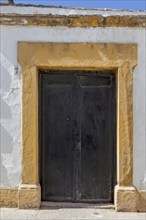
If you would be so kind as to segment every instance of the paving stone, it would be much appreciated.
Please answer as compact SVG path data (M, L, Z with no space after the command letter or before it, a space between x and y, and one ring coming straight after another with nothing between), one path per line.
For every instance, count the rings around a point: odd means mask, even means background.
M112 220L116 219L123 220L139 220L141 219L146 220L146 213L136 213L116 212L115 210L111 209L101 209L96 207L94 208L55 208L51 207L53 208L48 208L37 210L22 210L14 208L1 208L0 211L0 219L3 220L47 220L95 220L102 219L107 220L105 219Z

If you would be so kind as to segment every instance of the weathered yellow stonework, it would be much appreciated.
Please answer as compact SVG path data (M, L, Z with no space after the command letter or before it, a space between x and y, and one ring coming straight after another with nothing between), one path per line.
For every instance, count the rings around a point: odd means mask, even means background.
M16 188L12 189L14 188L10 189L9 187L9 189L5 189L1 188L0 191L0 207L12 207L14 208L18 206L18 189Z
M53 69L59 69L104 70L104 69L111 70L116 70L117 106L117 143L116 141L117 149L117 185L115 189L115 207L117 211L135 211L144 210L142 203L145 201L144 197L133 186L133 91L132 70L137 64L137 45L133 44L107 44L85 43L40 43L18 42L18 61L22 66L22 128L22 183L18 190L18 208L39 208L40 204L41 193L39 184L38 171L38 157L39 153L38 142L38 68Z
M134 187L130 186L131 187L119 186L117 185L115 188L115 206L117 211L134 212L138 211L137 206L137 192Z
M36 15L38 14L32 15L13 14L15 13L11 14L0 14L0 25L11 25L11 26L15 25L32 26L58 26L79 27L146 27L146 16L142 16L138 15L137 16L131 15L123 15L125 16L117 15L110 15L106 16L98 15L51 15L53 14Z
M29 185L21 184L19 189L18 190L18 208L24 208L22 209L28 208L26 209L31 208L32 210L32 208L36 209L34 208L39 208L41 204L41 190L39 184L38 186L36 185Z
M0 189L0 207L7 207L14 208L16 207L25 209L26 208L33 208L35 209L40 207L41 203L41 197L40 199L41 194L40 187L38 186L26 186L22 186L21 189ZM117 211L144 212L146 212L146 191L138 190L140 191L135 190L134 187L125 187L118 188L120 187L116 186L115 191L115 207Z
M137 208L139 212L146 212L146 190L139 190L137 194L137 203L138 207Z

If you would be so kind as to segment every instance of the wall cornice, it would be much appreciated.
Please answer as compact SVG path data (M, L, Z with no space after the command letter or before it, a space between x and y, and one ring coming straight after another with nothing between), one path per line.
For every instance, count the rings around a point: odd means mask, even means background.
M78 27L146 27L146 16L142 15L136 15L138 16L132 15L124 15L126 16L116 15L103 16L101 15L54 15L50 14L46 15L46 14L29 15L19 14L1 14L0 17L0 25L8 25L15 26L13 25L32 26L57 26Z

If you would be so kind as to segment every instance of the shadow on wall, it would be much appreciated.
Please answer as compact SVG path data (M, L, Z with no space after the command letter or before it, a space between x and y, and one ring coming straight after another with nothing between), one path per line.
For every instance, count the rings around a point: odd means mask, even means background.
M1 136L0 143L0 150L1 154L0 165L0 169L1 173L0 178L0 185L3 186L2 182L3 183L6 183L7 186L10 186L9 181L7 175L7 170L3 165L3 160L2 155L3 153L6 154L12 153L13 149L13 147L12 143L13 139L10 135L5 129L2 125L1 123L0 125L0 138ZM0 110L1 119L8 120L6 119L11 119L12 117L11 111L8 105L1 99L0 101L1 105L1 112Z
M0 142L1 148L1 153L11 153L13 149L12 145L13 139L10 135L5 129L2 124L2 120L7 120L8 118L8 120L12 118L12 115L10 107L8 106L6 102L2 100L2 97L0 100L1 105L0 112L1 119L0 130L0 134L1 138Z
M13 147L12 142L13 144L13 139L10 135L5 129L6 128L2 127L2 125L0 125L1 139L0 143L1 145L1 154L4 153L12 153L13 149Z
M0 82L1 90L5 92L8 92L10 88L12 81L12 77L8 71L8 70L5 66L5 69L2 63L0 70L1 72Z
M0 162L0 169L1 173L0 178L0 186L4 187L3 186L2 182L3 183L6 183L7 186L10 186L9 181L7 176L8 174L7 173L7 169L3 166L2 162L3 164L3 159L1 155Z
M3 102L3 100L0 96L0 105L1 103L0 113L1 119L11 119L12 118L12 114L10 108L4 100Z

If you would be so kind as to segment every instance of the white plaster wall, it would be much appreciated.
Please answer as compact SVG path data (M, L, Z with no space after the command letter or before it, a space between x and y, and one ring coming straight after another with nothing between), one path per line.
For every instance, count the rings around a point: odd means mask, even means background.
M17 41L42 42L86 42L109 43L138 43L138 65L134 72L133 81L134 79L134 185L139 189L144 189L144 183L146 183L145 152L146 153L145 137L146 131L146 118L145 109L146 99L145 80L146 76L145 53L145 37L146 33L144 28L80 28L54 27L31 27L9 26L1 26L1 50L0 48L1 56L1 101L2 117L0 122L1 124L1 146L2 172L1 185L2 187L13 186L18 186L21 181L21 69L17 61ZM14 75L14 66L19 66L19 72L18 76Z

